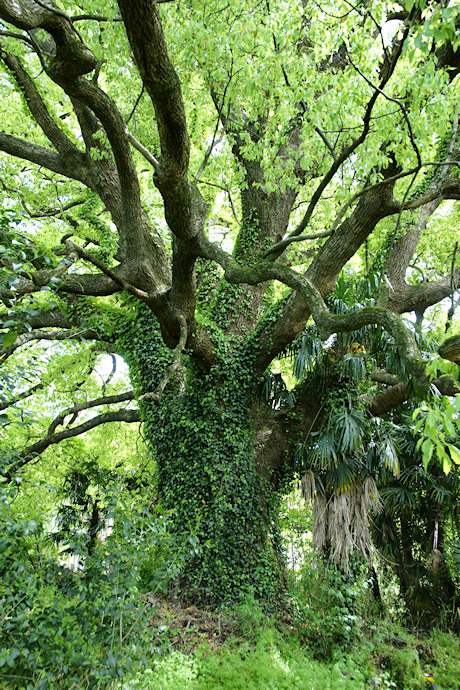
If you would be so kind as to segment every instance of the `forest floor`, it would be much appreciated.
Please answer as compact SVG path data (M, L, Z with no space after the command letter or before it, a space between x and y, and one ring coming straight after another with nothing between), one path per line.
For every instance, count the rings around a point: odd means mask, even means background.
M377 620L365 622L359 637L340 653L318 657L308 640L312 633L307 623L297 620L286 610L274 618L262 615L249 607L243 612L239 608L216 611L209 611L148 594L143 596L151 609L149 625L152 631L159 630L169 641L170 654L154 665L156 675L138 676L139 684L127 687L157 690L195 689L212 690L260 690L269 688L275 690L322 690L378 688L397 690L429 688L440 690L460 690L460 639L455 635L433 631L430 635L412 632L387 620Z
M166 600L148 594L144 596L152 608L151 626L159 628L166 626L169 632L169 637L172 648L186 654L191 652L205 642L215 651L219 650L228 638L237 636L240 632L239 618L224 611L209 611L190 606L184 608L177 602Z

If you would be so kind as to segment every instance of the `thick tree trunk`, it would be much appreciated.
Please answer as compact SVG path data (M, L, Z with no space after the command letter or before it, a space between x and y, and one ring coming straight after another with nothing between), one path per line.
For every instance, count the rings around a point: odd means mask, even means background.
M255 448L260 449L260 438L251 419L255 393L252 358L248 353L240 352L220 356L211 372L205 372L192 362L184 362L181 370L168 384L159 405L147 397L143 402L144 434L157 463L157 480L161 505L170 513L173 532L185 542L192 535L197 548L191 548L189 560L178 581L179 596L188 602L212 605L240 598L245 592L252 591L257 598L267 600L276 598L283 587L284 567L277 521L279 492L282 485L279 468L270 478L262 474L263 467L255 460ZM139 395L155 390L172 355L162 342L156 320L148 310L142 310L136 320L134 330L127 330L125 351Z

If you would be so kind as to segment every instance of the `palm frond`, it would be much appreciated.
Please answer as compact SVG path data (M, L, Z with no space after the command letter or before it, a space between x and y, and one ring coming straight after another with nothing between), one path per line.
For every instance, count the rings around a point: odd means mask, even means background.
M353 383L357 384L364 380L366 376L365 354L358 354L346 353L340 361L338 365L340 377L348 379Z
M378 446L378 453L384 466L392 472L395 477L400 477L400 465L397 448L392 439L388 436L385 436L380 442Z
M402 486L387 486L380 489L380 495L384 504L385 510L396 515L400 515L408 513L415 510L418 502L415 494L408 489Z
M328 431L333 434L337 439L337 446L345 455L360 450L364 436L366 421L363 411L355 408L348 409L344 406L340 410L335 413L330 415L328 422Z
M312 369L316 365L320 363L324 353L322 343L318 335L314 336L309 332L304 332L296 342L296 352L293 364L293 374L297 380L301 380L307 371Z

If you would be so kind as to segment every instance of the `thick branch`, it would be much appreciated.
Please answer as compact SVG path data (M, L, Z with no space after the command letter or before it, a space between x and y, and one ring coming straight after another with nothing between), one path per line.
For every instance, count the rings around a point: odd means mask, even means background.
M2 49L0 43L0 56L7 67L12 73L16 81L24 96L33 117L51 143L56 149L63 159L70 163L74 157L81 166L83 155L73 143L63 132L57 125L51 116L33 81L22 66L19 59L14 55L7 53Z
M98 268L107 276L125 290L144 302L149 303L149 294L144 291L138 289L127 281L113 270L108 267L101 261L73 243L68 240L66 243L66 247L69 251L78 254L78 256L92 264Z
M438 351L441 357L460 365L460 335L454 335L446 340L439 348Z
M251 267L243 267L222 250L209 242L203 241L202 248L208 250L207 258L211 258L219 262L225 270L225 278L230 283L244 283L255 285L270 280L277 280L297 291L305 302L319 330L320 337L324 340L334 333L354 331L371 324L379 324L394 337L398 350L408 369L420 385L427 385L424 362L421 357L412 332L405 324L401 317L381 307L368 307L357 311L342 315L329 312L320 292L307 277L303 276L286 266L269 262L261 262Z
M440 280L435 282L423 282L416 285L411 285L405 284L396 288L387 295L386 306L393 311L401 314L413 311L423 311L430 306L436 304L453 293L460 285L460 267L454 271L452 276L446 276Z
M403 403L409 398L408 389L409 387L407 382L399 381L390 387L378 393L367 400L369 406L368 411L373 416L380 416L388 412ZM460 395L460 386L452 376L444 375L432 381L432 386L434 386L441 395L450 396ZM371 378L378 381L389 382L398 378L385 372L374 372Z
M74 28L69 17L55 7L51 7L41 3L24 0L13 1L9 0L0 0L0 17L20 29L28 31L39 28L43 28L53 37L56 47L56 54L49 66L49 71L54 78L63 80L86 74L94 69L97 61L94 55L82 42Z
M146 0L134 3L129 0L117 0L125 25L127 34L141 78L154 106L161 147L161 177L186 180L189 160L189 143L185 113L179 79L169 58L157 3L152 0Z
M12 156L19 158L24 159L62 175L77 180L81 180L80 168L69 166L65 160L58 154L46 148L4 133L0 131L0 150Z
M337 277L342 268L358 250L380 220L396 212L398 207L393 198L393 185L388 178L394 178L396 167L390 164L383 173L388 183L370 191L361 197L354 211L334 232L318 251L306 273L309 280L324 297L334 290ZM261 334L259 341L261 354L258 363L259 371L263 372L266 367L279 352L301 332L310 316L310 312L304 299L295 291L285 302L282 312L275 321L271 322Z

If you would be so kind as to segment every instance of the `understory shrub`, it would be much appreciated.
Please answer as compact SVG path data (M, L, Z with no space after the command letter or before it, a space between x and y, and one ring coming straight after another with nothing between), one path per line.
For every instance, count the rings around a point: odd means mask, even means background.
M316 659L328 661L349 648L359 635L362 621L358 605L358 598L364 585L359 577L346 575L333 566L324 564L319 558L306 562L296 576L292 586L291 610L301 642L309 648Z
M119 690L300 690L356 690L365 688L364 678L357 669L337 665L326 665L308 658L306 654L284 642L273 630L267 629L259 639L255 647L248 642L227 646L218 652L203 645L192 657L176 652L157 662L153 668L139 672L132 681L118 684Z
M162 549L157 570L152 559L166 529L164 519L143 515L138 521L119 510L115 501L109 514L114 522L112 533L89 554L88 549L88 535L74 533L67 544L68 553L78 557L79 566L75 569L59 564L57 560L46 554L47 538L42 526L36 522L17 519L11 509L11 500L15 491L0 488L0 664L0 688L17 688L22 690L109 687L112 681L148 664L152 656L162 650L162 631L147 627L148 610L139 588L143 574L145 588L161 589L183 566L189 556L190 544L175 551L171 542L167 558Z

